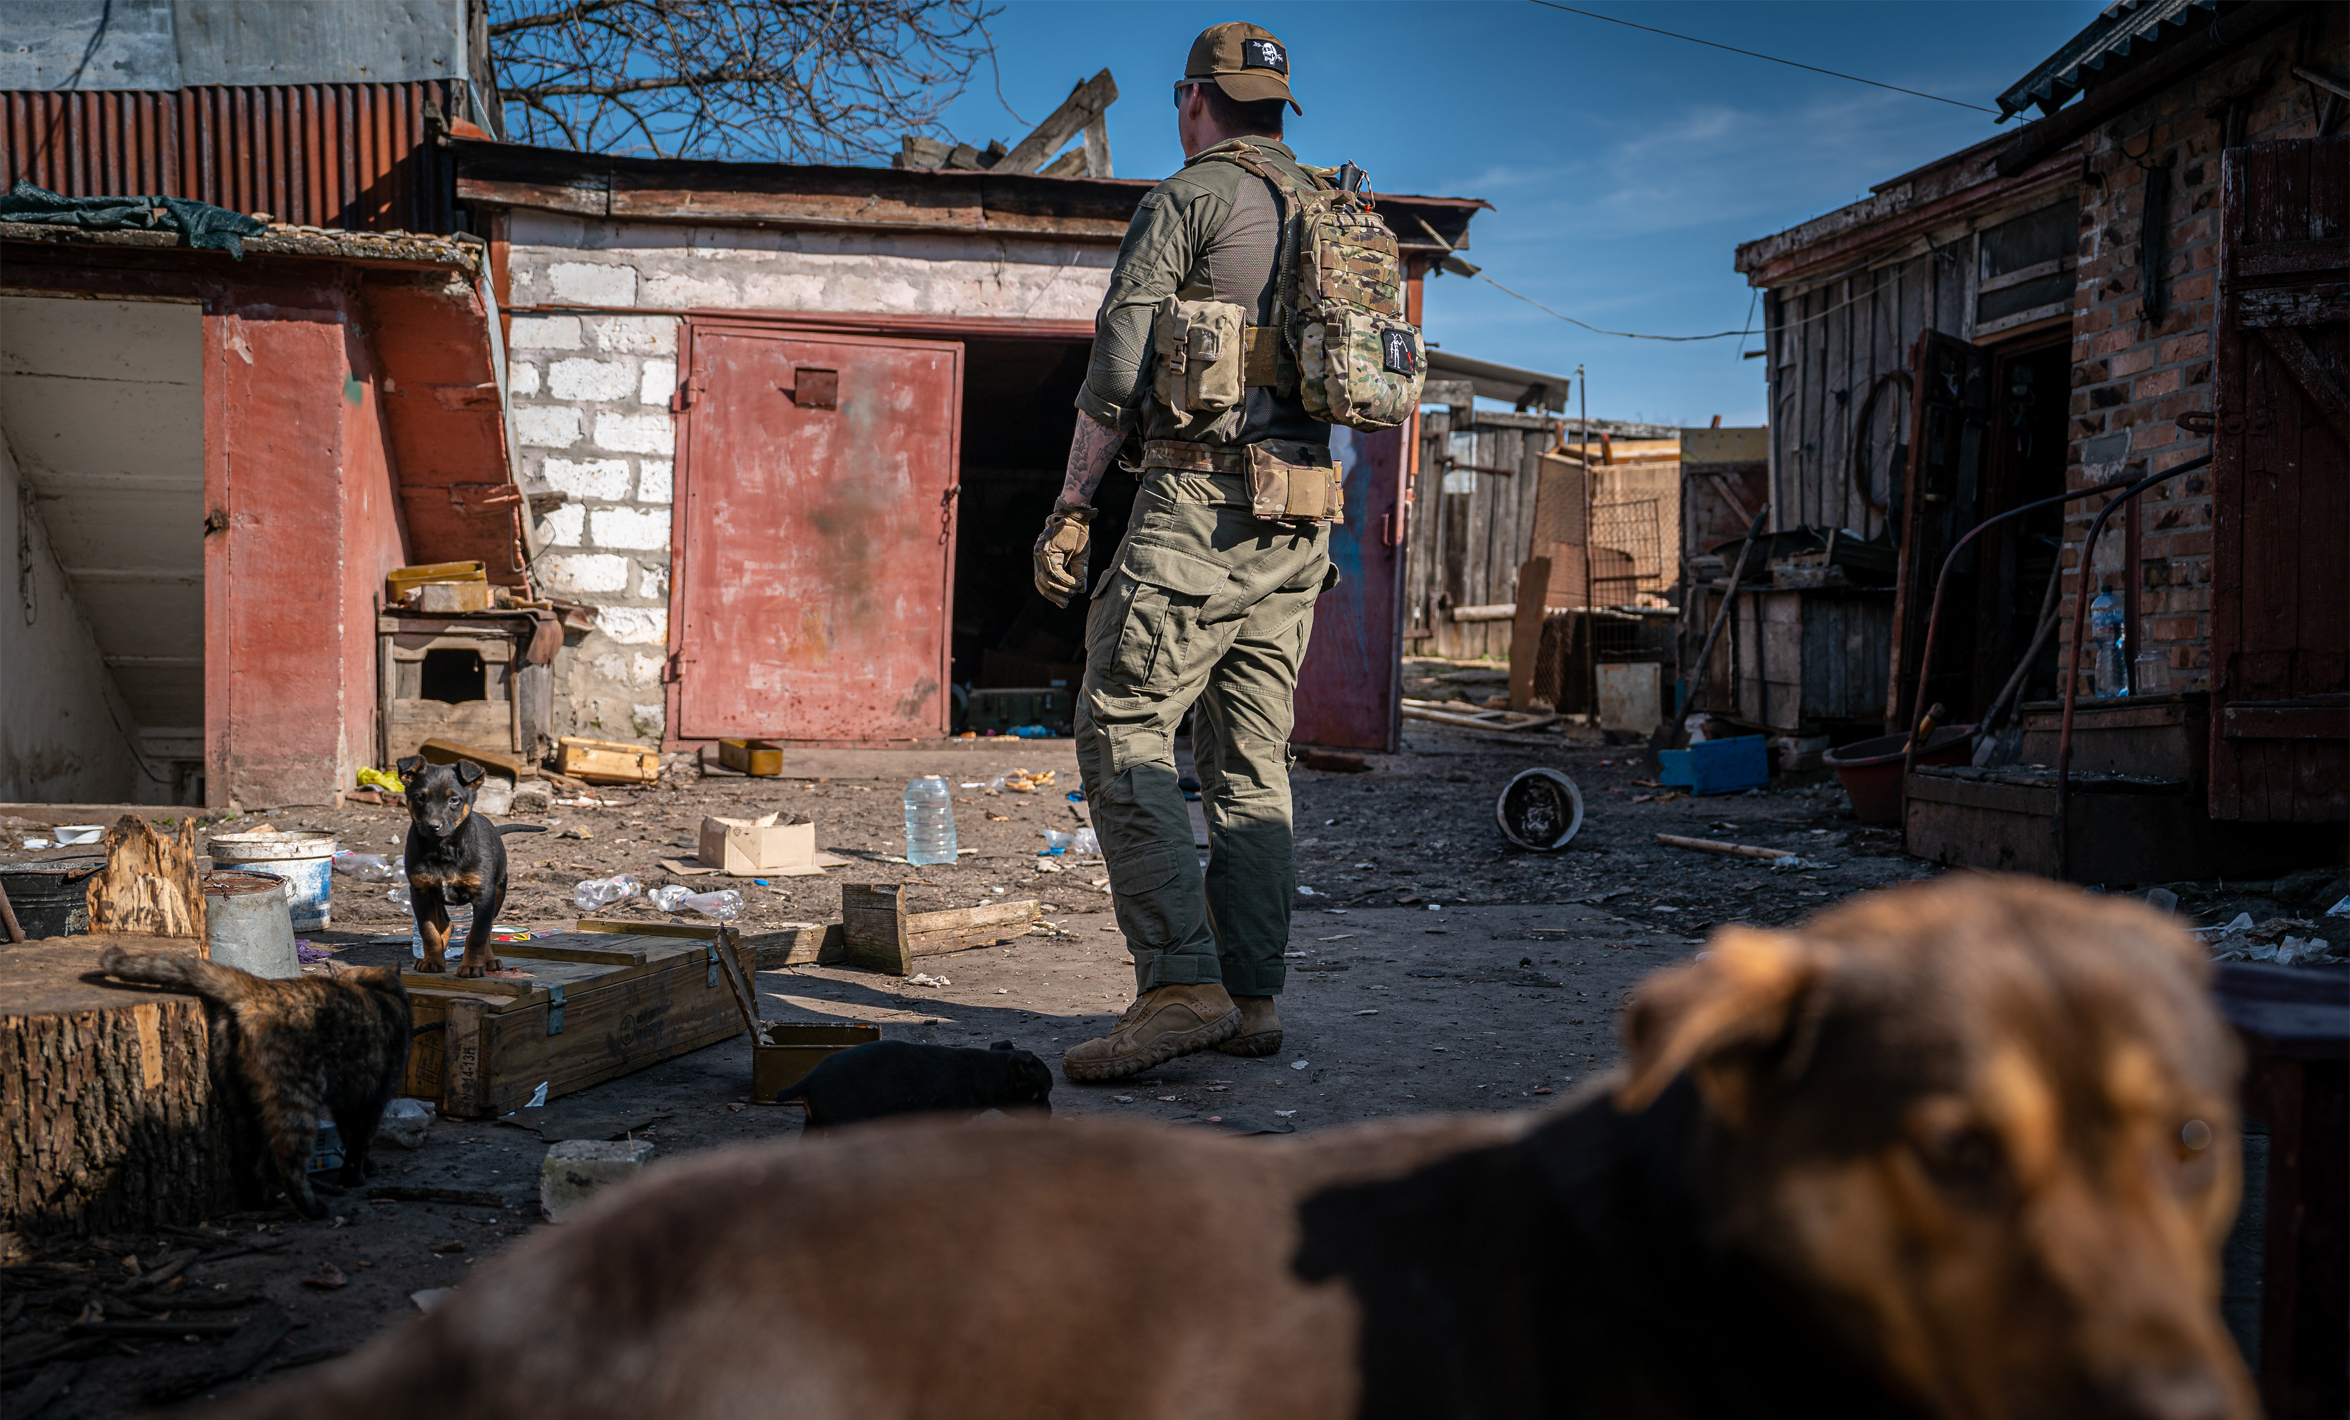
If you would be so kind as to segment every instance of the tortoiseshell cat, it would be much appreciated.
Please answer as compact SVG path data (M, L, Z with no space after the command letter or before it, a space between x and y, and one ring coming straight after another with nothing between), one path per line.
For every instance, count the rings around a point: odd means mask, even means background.
M411 1033L410 1003L396 967L344 968L333 976L270 980L181 953L132 953L110 946L99 957L101 970L119 979L181 989L222 1007L235 1024L213 1047L230 1060L283 1187L299 1212L314 1219L326 1215L307 1178L323 1105L332 1111L344 1144L343 1186L358 1186L372 1169L367 1155L382 1112L402 1087Z

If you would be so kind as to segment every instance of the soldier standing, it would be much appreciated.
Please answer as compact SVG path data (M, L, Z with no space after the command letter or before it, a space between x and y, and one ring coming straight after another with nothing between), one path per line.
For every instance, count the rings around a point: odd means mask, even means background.
M1128 231L1101 310L1062 493L1035 548L1036 587L1058 605L1085 586L1092 495L1130 433L1142 440L1141 481L1127 534L1092 595L1075 731L1082 778L1111 878L1116 920L1136 964L1138 998L1107 1035L1067 1050L1062 1069L1073 1080L1117 1079L1202 1049L1262 1057L1281 1048L1278 1010L1295 884L1288 750L1294 692L1318 597L1338 580L1327 554L1328 525L1341 511L1321 368L1323 326L1304 344L1295 332L1301 195L1332 199L1328 170L1305 170L1281 140L1285 105L1294 110L1287 47L1257 25L1227 22L1199 35L1174 94L1186 166L1145 195ZM1401 324L1400 283L1391 283L1393 317L1352 341L1370 363L1353 386L1404 404L1378 428L1406 417L1418 394L1418 332ZM1203 880L1172 746L1187 709L1211 849ZM1376 225L1392 276L1394 240L1356 198L1350 231Z

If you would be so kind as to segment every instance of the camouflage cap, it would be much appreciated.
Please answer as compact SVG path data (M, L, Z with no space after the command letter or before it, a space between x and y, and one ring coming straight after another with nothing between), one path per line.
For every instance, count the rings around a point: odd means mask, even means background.
M1245 22L1230 22L1210 27L1196 38L1186 63L1185 82L1212 78L1229 98L1244 103L1273 99L1284 100L1302 116L1302 110L1289 89L1289 56L1285 45L1267 30Z

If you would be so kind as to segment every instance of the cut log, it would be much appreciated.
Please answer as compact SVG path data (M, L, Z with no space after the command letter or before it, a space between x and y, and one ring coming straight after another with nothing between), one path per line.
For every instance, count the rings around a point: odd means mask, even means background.
M0 952L0 1229L38 1236L115 1232L191 1222L262 1204L264 1188L249 1130L233 1114L233 1095L214 1074L209 1008L195 997L106 981L97 971L97 956L109 944L142 951L195 950L192 941L93 934L32 942Z
M90 933L195 939L202 955L209 957L206 908L197 863L196 829L193 818L182 819L176 839L166 840L144 818L126 813L105 836L107 865L89 882Z

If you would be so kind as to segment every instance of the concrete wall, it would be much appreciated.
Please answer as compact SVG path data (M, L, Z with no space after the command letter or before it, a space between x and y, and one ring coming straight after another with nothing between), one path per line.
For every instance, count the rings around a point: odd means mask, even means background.
M2240 144L2318 137L2314 87L2290 73L2306 52L2340 54L2346 38L2342 11L2327 10L2322 35L2306 34L2301 23L2282 26L2238 54L2105 123L2083 141L2086 171L2073 331L2071 487L2160 471L2206 451L2209 441L2176 428L2178 414L2212 408L2221 157L2232 107ZM2097 571L2136 590L2140 644L2168 650L2174 690L2209 690L2212 528L2211 480L2198 472L2153 489L2138 500L2139 567L2126 570L2120 514L2100 537ZM2168 162L2172 179L2165 277L2168 308L2161 321L2144 320L2140 235L2147 167ZM2065 565L2073 568L2100 500L2088 497L2067 507ZM2066 585L2059 647L2070 643L2075 578Z
M541 548L535 577L548 592L599 607L598 629L563 650L555 664L557 732L655 743L665 727L661 669L668 632L672 490L677 438L669 403L678 385L679 310L1090 321L1101 302L1116 249L1103 245L1005 239L767 230L605 222L518 211L509 227L512 329L509 391Z
M0 435L0 543L7 567L6 604L0 611L0 751L0 802L120 802L132 799L139 774L127 742L110 717L109 676L98 645L56 557L28 485L23 483L5 437Z

